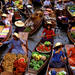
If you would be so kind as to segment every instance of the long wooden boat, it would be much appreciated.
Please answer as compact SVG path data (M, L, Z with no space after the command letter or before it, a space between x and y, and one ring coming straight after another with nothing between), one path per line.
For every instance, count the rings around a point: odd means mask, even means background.
M22 54L17 54L17 55L16 54L13 54L11 52L13 48L12 45L11 47L8 51L4 56L1 62L0 62L0 74L4 75L3 74L6 74L9 75L9 74L16 75L17 74L17 75L24 75L28 67L28 63L29 61L28 61L29 60L26 54L25 55L22 55ZM12 67L9 69L8 67L10 67L11 66L11 64L14 65L14 64L16 60L18 60L23 58L26 61L26 66L25 66L26 67L25 69L24 72L16 73L17 72L13 65L13 68ZM24 44L22 44L22 49L25 51L27 50L26 46ZM4 65L4 62L7 62L8 61L8 63L5 63L7 65L3 66ZM7 69L3 68L8 65ZM21 62L20 60L19 62ZM10 63L11 61L12 63ZM8 64L10 64L10 66ZM11 71L10 69L12 69ZM21 64L22 65L22 64Z
M68 57L68 54L69 49L74 47L74 45L72 44L66 44L65 47L67 54ZM69 63L72 70L75 70L75 66L74 66ZM69 59L70 58L68 58L68 59Z
M40 14L41 15L37 14L36 10L35 13L31 15L31 17L26 20L25 23L25 28L26 26L25 30L26 32L27 30L26 29L29 28L30 29L29 32L30 35L34 34L39 28L41 25L43 20L43 16L44 15Z
M2 31L0 32L0 41L2 43L9 40L10 38L12 33L12 26L6 28L3 28ZM6 29L8 32L6 32ZM3 26L2 26L3 27ZM7 34L6 33L7 33ZM5 34L6 34L6 35Z
M73 73L69 66L65 64L65 66L63 67L58 67L60 68L55 67L51 67L49 66L50 62L47 67L46 75L51 75L52 74L53 75L52 72L56 75L59 75L60 72L65 73L62 75L73 75ZM50 61L52 57L53 56L51 56Z
M38 62L39 61L41 61L41 59L37 60L33 58L35 57L32 57L33 55L31 57L29 65L27 74L31 74L36 75L39 73L40 73L41 69L42 71L44 67L47 66L48 63L51 56L51 51L47 52L49 53L44 53L38 52L36 48L41 44L41 40L36 46L34 50L32 51L32 55L34 52L35 52L39 54L40 55L44 55L42 56L47 55L48 55L48 59L47 57L45 61L43 61L44 63L38 68L40 69L35 70L35 69L30 67L30 62L31 64L32 60L34 60ZM35 67L37 65L36 63Z
M68 29L67 33L68 37L72 43L75 43L75 39L73 38L70 30Z

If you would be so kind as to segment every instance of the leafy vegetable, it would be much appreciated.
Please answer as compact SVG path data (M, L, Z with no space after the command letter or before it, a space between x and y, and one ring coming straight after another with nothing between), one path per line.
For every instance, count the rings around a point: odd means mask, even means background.
M26 27L24 31L26 32L30 32L32 30L31 27Z

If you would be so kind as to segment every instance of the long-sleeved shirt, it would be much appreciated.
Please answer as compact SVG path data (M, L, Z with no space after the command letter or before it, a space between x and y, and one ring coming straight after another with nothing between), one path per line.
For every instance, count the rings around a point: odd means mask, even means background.
M54 36L55 34L56 33L52 30L50 30L44 29L42 33L45 33L45 36L47 39L51 39L53 34Z
M63 51L58 52L60 53L56 53L55 54L56 50L53 51L53 56L51 60L55 62L60 62L61 60L61 56L65 57L65 55Z
M13 48L11 53L19 54L17 53L25 54L24 50L23 50L21 45L23 41L25 45L25 42L22 40L17 40L17 41L12 38L11 40L4 42L4 44L9 44L9 43L13 45Z

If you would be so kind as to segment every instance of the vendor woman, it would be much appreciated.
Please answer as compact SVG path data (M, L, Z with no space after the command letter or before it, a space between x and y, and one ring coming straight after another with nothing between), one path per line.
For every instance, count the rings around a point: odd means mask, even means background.
M53 43L53 36L55 36L55 32L51 29L51 24L50 23L46 25L48 26L43 30L42 35L43 36L45 37L42 37L42 41L40 42L44 43L46 41L51 41L49 42ZM45 35L44 36L44 34L45 34Z
M70 65L74 65L75 67L75 44L74 42L74 47L73 47L68 50L68 54L69 60Z
M55 45L53 52L53 55L50 61L50 65L49 63L50 67L60 67L58 68L63 67L65 66L64 61L66 59L63 49L63 44L61 42L57 42Z
M11 53L20 54L18 53L22 54L25 54L24 49L23 51L21 44L22 46L23 42L22 44L23 40L19 39L19 37L18 33L14 33L13 36L13 38L9 41L4 42L3 44L11 44L12 45L12 49ZM1 42L0 45L2 44Z

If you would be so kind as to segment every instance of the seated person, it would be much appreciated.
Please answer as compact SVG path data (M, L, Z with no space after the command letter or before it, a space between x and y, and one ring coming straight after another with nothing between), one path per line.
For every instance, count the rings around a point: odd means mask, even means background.
M71 0L69 1L65 1L64 5L65 3L65 6L74 5L74 2Z
M25 46L25 43L24 41L20 39L18 33L15 32L13 35L13 38L10 40L3 43L4 44L11 44L12 49L11 53L20 54L18 53L25 54L24 50L23 50L21 45L23 44ZM3 44L1 43L0 43L1 46ZM23 43L23 42L24 42L24 43Z
M47 41L51 41L49 42L53 43L53 36L55 36L55 33L51 28L50 24L47 24L47 27L43 30L42 35L43 37L41 42L45 43L43 42ZM44 36L44 34L45 34L45 35Z
M53 55L50 61L50 62L49 66L54 68L54 67L58 68L63 67L66 65L62 62L64 62L64 59L66 59L65 55L62 49L63 48L63 44L61 42L57 42L55 45L53 52Z
M2 16L2 22L6 25L10 25L10 21L9 23L7 16L8 18L7 14L3 13Z
M51 4L50 0L45 0L43 6L46 7L50 7Z
M63 6L61 1L59 1L56 6L56 8L60 9L58 10L63 10Z
M10 1L5 4L8 6L14 6L14 2L10 0L8 0Z
M74 65L75 67L75 44L74 42L74 47L73 47L68 50L68 54L69 60L70 65Z

